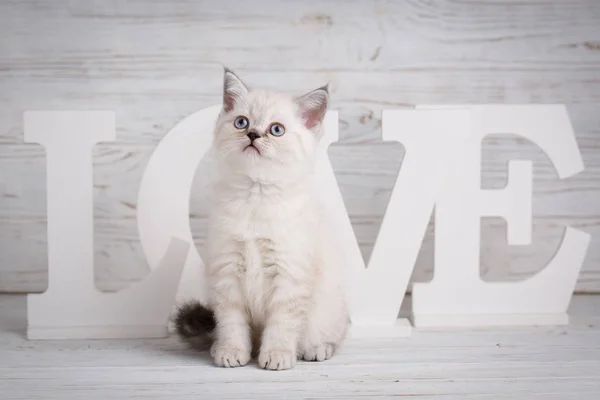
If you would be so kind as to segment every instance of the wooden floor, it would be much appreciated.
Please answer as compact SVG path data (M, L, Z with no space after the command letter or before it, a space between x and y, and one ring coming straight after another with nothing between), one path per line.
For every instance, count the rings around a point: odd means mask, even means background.
M294 370L274 372L261 370L254 364L242 368L224 369L213 367L206 354L191 354L173 338L154 340L87 341L50 341L30 342L25 339L25 297L0 295L0 399L94 399L109 400L143 398L152 399L297 399L390 398L394 397L428 399L594 399L600 399L600 296L574 297L571 308L572 321L569 327L433 332L415 331L410 338L387 340L351 340L335 358L323 363L300 362Z

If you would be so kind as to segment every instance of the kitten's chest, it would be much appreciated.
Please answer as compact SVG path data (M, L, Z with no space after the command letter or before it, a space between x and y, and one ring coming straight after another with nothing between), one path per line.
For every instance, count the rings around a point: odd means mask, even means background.
M251 241L262 239L278 240L290 235L290 229L298 230L309 222L307 215L307 207L303 206L302 199L268 196L258 193L254 193L242 198L232 200L226 205L227 209L222 214L226 222L226 228L233 238L242 241L249 241L249 246L256 246L260 252L260 244Z
M243 260L238 271L238 277L240 280L247 308L251 315L253 320L260 323L264 317L264 313L266 297L269 292L268 288L270 287L274 269L273 263L270 259L270 252L267 240L256 240L253 239L243 242L242 247Z

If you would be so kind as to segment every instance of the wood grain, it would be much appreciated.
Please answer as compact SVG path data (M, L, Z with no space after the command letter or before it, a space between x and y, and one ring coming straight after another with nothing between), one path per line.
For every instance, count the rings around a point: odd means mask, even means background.
M140 397L147 399L328 399L367 398L471 399L533 400L559 399L596 400L600 394L600 296L575 296L570 307L571 323L567 328L527 328L494 330L414 331L410 338L390 339L353 339L346 342L339 353L325 363L299 362L292 371L272 372L261 370L254 361L242 368L228 369L214 367L207 353L191 353L174 337L162 339L109 340L29 341L25 339L26 305L24 296L2 295L0 301L0 391L5 400L62 399L128 399Z
M198 109L219 103L222 80L222 64L228 65L253 85L300 93L330 81L332 86L332 108L339 110L341 142L331 147L330 156L364 257L369 258L403 155L402 145L381 142L381 110L431 103L566 103L587 170L566 180L559 181L547 157L533 145L515 136L494 136L483 142L483 187L502 187L506 178L506 160L516 158L534 159L534 236L532 246L507 246L504 226L496 219L482 219L482 276L489 280L519 280L542 269L559 247L565 225L577 227L592 234L592 243L576 290L583 292L600 292L600 3L593 1L530 0L510 1L315 1L260 1L260 7L245 1L98 1L82 2L30 0L0 2L0 291L42 291L46 286L45 156L42 147L23 143L22 113L34 109L108 109L117 112L117 141L94 148L95 228L95 271L97 286L103 290L117 290L149 273L138 240L135 218L137 193L143 170L157 142L180 120ZM207 210L202 201L211 161L205 159L197 175L191 200L191 222L197 246L202 250ZM432 221L412 280L428 280L432 273Z

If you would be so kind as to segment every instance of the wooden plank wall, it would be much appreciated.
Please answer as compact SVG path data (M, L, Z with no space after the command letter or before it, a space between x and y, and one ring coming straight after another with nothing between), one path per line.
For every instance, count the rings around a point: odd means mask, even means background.
M34 109L109 109L117 112L117 141L94 148L95 240L95 276L100 290L116 290L148 273L138 240L135 218L138 187L146 163L157 142L183 117L220 101L223 63L233 69L251 84L300 93L330 81L332 85L332 108L339 110L342 141L329 152L364 256L369 257L403 154L402 146L380 142L381 110L435 103L567 103L586 166L584 173L560 182L547 158L533 144L514 136L491 137L484 144L484 187L501 187L505 182L507 160L515 157L535 160L533 245L521 247L506 246L504 223L496 219L483 219L482 274L488 280L519 280L542 269L556 251L566 225L580 228L594 235L577 288L584 292L600 292L600 2L593 0L495 0L323 1L230 0L217 2L185 0L123 1L14 0L0 2L0 291L43 291L47 284L45 193L45 156L42 146L23 144L23 111ZM199 250L205 238L204 173L211 165L208 159L198 173L192 196L191 223ZM413 279L421 282L431 277L433 236L430 228Z

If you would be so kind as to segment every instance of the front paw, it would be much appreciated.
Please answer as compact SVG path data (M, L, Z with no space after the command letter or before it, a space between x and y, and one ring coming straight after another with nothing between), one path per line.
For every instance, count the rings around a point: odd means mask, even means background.
M334 346L329 343L325 343L317 346L312 347L305 350L302 356L303 359L307 361L323 361L331 358L334 352Z
M261 350L258 360L259 366L262 368L270 370L281 370L290 369L295 366L297 357L295 352L290 350L280 350L271 350L265 351Z
M250 351L248 350L232 346L216 344L211 348L211 354L217 366L227 368L244 366L248 363L251 357Z

